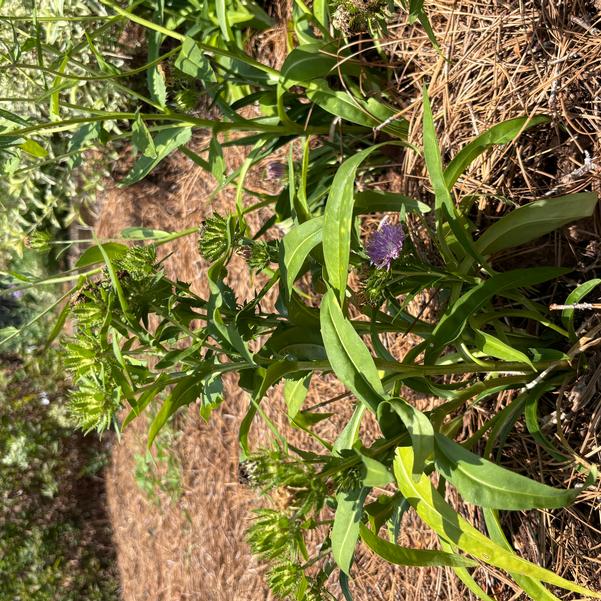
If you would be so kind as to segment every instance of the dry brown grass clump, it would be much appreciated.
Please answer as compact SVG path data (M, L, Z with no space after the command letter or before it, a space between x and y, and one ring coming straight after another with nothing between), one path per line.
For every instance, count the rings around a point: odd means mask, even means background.
M540 127L525 134L518 143L490 151L458 184L460 192L483 194L518 202L553 194L558 195L599 185L601 162L601 43L601 8L591 0L526 0L519 2L496 0L438 0L426 4L442 53L435 50L421 28L405 26L404 19L393 27L385 46L392 60L394 85L402 108L401 114L410 121L411 141L418 142L421 130L421 88L428 84L444 155L452 157L463 144L498 122L523 115L548 114L553 118L552 126ZM413 155L407 155L399 171L413 178L420 178L421 162Z

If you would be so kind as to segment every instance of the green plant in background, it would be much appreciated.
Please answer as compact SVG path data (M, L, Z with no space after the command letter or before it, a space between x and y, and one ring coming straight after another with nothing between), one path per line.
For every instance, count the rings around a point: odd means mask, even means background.
M471 217L474 198L455 198L454 185L474 161L493 145L511 142L524 130L547 123L547 117L518 118L498 124L466 145L447 165L443 165L428 95L424 92L423 153L434 195L432 204L375 188L390 146L401 152L417 152L407 140L407 122L398 117L388 90L386 69L367 67L329 27L331 7L318 1L310 8L298 0L292 10L290 50L280 71L258 61L245 50L245 27L267 28L269 21L256 4L218 1L190 11L179 3L138 4L125 9L108 2L115 19L143 26L150 36L147 64L127 71L101 61L91 76L113 85L145 73L149 95L127 88L140 105L134 113L79 106L83 116L16 124L0 135L12 149L57 131L72 131L71 148L90 131L124 121L139 156L121 185L138 182L177 148L216 177L220 186L236 186L236 208L230 215L215 215L199 228L199 250L208 262L209 297L201 298L185 283L168 279L156 257L156 246L197 232L197 228L171 233L132 227L123 233L124 241L97 242L78 259L79 272L60 279L74 283L57 325L72 318L75 333L64 341L66 366L71 370L74 386L69 407L79 426L87 431L123 428L153 406L148 438L151 445L178 409L196 402L204 419L223 402L222 374L234 371L251 399L239 433L242 458L251 480L265 495L282 488L289 495L283 507L259 510L248 537L256 554L270 564L269 582L277 596L301 599L328 599L327 582L336 571L346 599L356 545L360 539L376 554L394 564L451 567L476 597L490 599L469 572L481 562L502 570L533 599L557 599L547 586L601 598L598 594L516 555L499 526L498 512L566 507L596 478L595 469L542 436L536 407L539 398L575 380L575 365L586 360L568 308L557 321L539 301L541 286L564 277L568 269L545 267L500 271L494 254L527 244L573 221L591 215L598 200L592 192L541 200L514 210L479 232ZM581 487L560 490L503 468L496 460L512 427L523 415L530 435L550 454L581 471ZM313 374L333 373L351 394L352 418L333 442L320 438L316 425L331 415L303 408ZM251 165L291 142L284 191L276 197L259 197L254 205L244 206L245 177ZM292 447L261 407L269 388L283 380L289 419L312 437L322 450L315 452ZM238 253L266 277L255 298L241 303L226 282L229 260ZM464 413L503 391L513 391L512 401L468 440L455 441ZM419 550L398 546L396 535L407 511L415 511L438 536L441 549ZM488 536L473 527L444 499L447 485L484 512ZM278 448L254 452L249 435L257 415L271 428ZM392 356L382 335L411 333L421 340L401 361ZM224 170L222 144L252 147L244 164L230 174ZM440 311L435 324L410 311L410 302L424 294L436 298ZM359 438L360 425L370 411L381 427L377 440L367 448ZM200 118L188 111L202 90L222 118ZM213 130L205 158L188 146L194 128ZM421 413L407 399L409 390L440 398L436 408ZM272 217L252 236L246 218L252 211L272 205ZM362 243L362 214L387 214L367 243ZM416 250L411 233L419 225L431 247L429 261ZM421 2L411 2L404 8L430 32ZM70 79L76 52L64 53L62 79ZM320 528L324 538L317 552L309 549L308 534ZM268 242L261 239L276 223L286 234ZM567 298L575 303L591 289L585 282ZM173 98L163 64L176 70ZM272 289L278 300L270 311L263 301ZM363 274L360 288L349 284L349 273ZM98 30L90 29L85 48L92 48ZM239 110L254 106L256 117L241 117ZM118 415L124 406L130 411L119 424ZM392 537L378 536L384 525ZM360 172L364 189L354 186Z
M183 478L181 462L176 452L175 445L180 434L171 423L167 423L155 440L154 449L154 454L148 449L145 455L136 453L134 457L135 463L135 471L134 476L137 484L144 493L150 502L160 507L162 496L167 497L170 503L176 503L181 497L183 493Z
M96 475L107 461L106 448L94 441L83 443L80 436L73 436L73 426L65 403L66 387L61 376L64 372L57 353L53 352L40 359L23 363L14 356L1 355L0 376L0 497L0 595L6 599L52 601L59 598L67 600L116 601L119 597L114 559L107 550L108 524L101 525L98 508L90 508L88 503L97 501L96 495L82 501L81 492L87 490L90 495L98 479Z
M108 88L102 81L88 75L97 68L102 52L119 57L118 34L99 4L79 0L68 0L59 3L51 0L7 0L0 9L0 131L6 134L17 126L25 127L40 121L54 122L69 116L77 116L80 105L86 105L89 109L120 110L129 105L132 96L125 95L117 82ZM78 216L80 207L90 205L108 172L107 164L112 155L105 150L84 167L79 154L93 140L100 140L105 135L120 133L118 125L110 122L103 130L92 125L84 128L71 141L62 136L51 136L41 144L30 138L16 138L5 134L0 145L0 162L4 175L1 185L0 258L4 268L14 253L21 254L27 236L39 229L58 233ZM85 37L87 28L92 23L101 24L94 41ZM72 77L63 77L67 68L73 69ZM124 65L124 60L111 58L118 65Z

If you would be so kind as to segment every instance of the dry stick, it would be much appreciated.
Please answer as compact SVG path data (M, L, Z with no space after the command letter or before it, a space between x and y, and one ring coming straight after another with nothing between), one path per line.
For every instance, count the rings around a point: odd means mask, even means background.
M601 309L601 303L577 303L573 304L551 304L548 309L553 311L570 309L577 310L596 310Z

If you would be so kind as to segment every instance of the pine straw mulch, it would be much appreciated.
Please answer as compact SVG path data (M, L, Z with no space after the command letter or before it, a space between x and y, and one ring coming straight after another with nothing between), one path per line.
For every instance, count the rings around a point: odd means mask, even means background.
M461 145L497 121L526 114L551 113L552 125L531 129L517 143L492 150L457 183L461 192L479 193L488 220L509 204L586 189L599 189L601 50L601 11L593 2L571 1L476 2L441 0L429 6L434 30L450 63L434 51L419 27L393 26L386 47L394 66L393 80L402 114L410 121L411 141L420 144L421 86L428 81L445 158L453 155ZM132 425L115 448L107 485L125 601L197 599L201 601L270 600L263 578L263 570L250 556L243 537L250 509L258 504L254 494L238 482L238 426L248 402L231 378L226 384L226 401L208 425L201 421L194 406L186 413L176 451L183 465L183 497L174 505L159 510L145 498L133 479L134 456L145 448L145 424ZM102 200L97 225L99 236L110 237L131 224L173 230L196 225L214 211L225 212L233 203L232 193L226 190L208 201L215 182L183 156L175 155L145 181L128 189L109 189ZM514 513L505 522L514 544L523 555L601 591L599 511L599 490L588 492L567 511ZM456 600L472 598L449 570L413 570L385 565L363 549L356 564L353 588L357 600ZM540 415L556 410L566 442L590 463L599 462L599 367L582 376L578 387L545 400ZM595 275L594 257L584 260L598 240L598 217L553 236L536 254L536 261L555 264L571 254L589 278ZM519 425L509 444L508 464L554 484L569 484L574 474L551 462ZM167 265L171 277L191 282L195 291L206 293L206 265L198 256L192 236L174 243ZM406 153L384 183L391 189L427 197L422 160ZM285 26L255 38L252 49L278 63L283 55ZM400 542L414 547L435 547L435 538L416 518L408 518ZM241 299L251 295L259 283L251 278L238 257L230 270L230 282ZM511 587L479 570L475 577L499 600L521 599ZM315 378L307 405L331 398L342 390L332 378ZM352 410L347 398L327 408L336 415L319 433L331 439ZM465 416L464 434L475 431L489 413L505 406L511 397L502 395L494 404ZM249 175L248 187L273 194L278 183L266 181L264 166L258 166ZM288 428L278 387L265 404L278 427ZM229 169L237 167L245 157L239 150L225 149ZM395 354L402 356L414 341L409 338L393 341ZM268 432L258 423L252 436L257 445L269 441ZM460 508L476 526L482 526L482 517L469 506ZM250 227L259 228L266 215L258 215ZM550 421L544 433L553 438L555 425ZM297 443L308 444L299 432L291 432ZM414 399L422 407L430 406L432 399ZM201 149L207 140L197 137L195 144ZM508 262L523 261L518 255L506 258Z

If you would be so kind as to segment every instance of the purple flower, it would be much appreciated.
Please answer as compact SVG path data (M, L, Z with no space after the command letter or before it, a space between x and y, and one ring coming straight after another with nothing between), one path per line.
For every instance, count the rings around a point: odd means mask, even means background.
M266 170L267 174L267 178L270 180L279 180L283 178L286 174L287 170L287 166L283 163L278 161L272 161L268 163Z
M400 256L404 240L404 233L401 224L395 225L384 222L370 238L366 246L367 253L372 264L381 269L386 268L388 271L392 262Z

